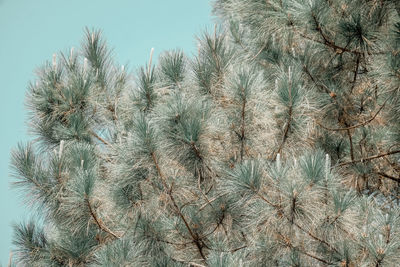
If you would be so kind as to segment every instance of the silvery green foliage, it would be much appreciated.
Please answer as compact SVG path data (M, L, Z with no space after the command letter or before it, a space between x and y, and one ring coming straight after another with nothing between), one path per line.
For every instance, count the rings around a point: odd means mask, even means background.
M12 166L15 183L26 195L26 200L44 221L32 221L15 225L13 264L20 266L379 266L395 266L400 260L399 158L400 78L400 21L397 1L237 0L214 0L214 13L220 17L220 25L198 37L198 53L190 59L179 49L163 53L156 64L151 50L149 61L133 73L113 62L111 53L99 31L87 30L82 47L57 56L39 70L37 80L30 85L27 99L35 141L17 146L12 153Z

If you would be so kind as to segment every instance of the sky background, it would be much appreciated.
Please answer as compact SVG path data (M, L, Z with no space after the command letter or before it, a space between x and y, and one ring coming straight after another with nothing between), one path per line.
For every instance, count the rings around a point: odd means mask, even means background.
M16 189L10 189L11 181L9 163L11 150L19 142L25 142L34 138L28 134L27 121L27 111L24 105L28 82L35 80L34 70L50 59L53 53L68 51L72 47L79 47L83 36L84 27L101 29L110 47L114 49L115 60L122 64L127 64L133 70L148 61L150 51L153 46L155 59L161 51L180 48L190 57L196 50L195 35L199 35L206 28L212 28L211 6L209 0L0 0L0 126L0 263L7 267L11 247L12 224L29 218L28 208L23 205L23 196Z

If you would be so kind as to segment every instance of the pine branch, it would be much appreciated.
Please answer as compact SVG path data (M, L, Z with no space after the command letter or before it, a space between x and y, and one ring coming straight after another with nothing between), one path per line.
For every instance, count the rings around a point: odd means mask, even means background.
M180 208L178 206L172 193L172 187L167 186L166 180L164 175L161 171L157 158L154 152L153 153L152 151L151 156L156 167L159 177L160 177L166 191L171 200L172 203L177 213L184 223L197 248L203 260L207 260L204 254L202 245L200 243L199 237L195 234L194 233L185 217L182 213Z
M395 154L400 153L400 150L393 150L395 151L384 152L386 153L379 154L365 158L360 159L356 160L353 160L349 162L346 162L338 164L337 167L345 166L346 165L368 161L379 158L384 157L386 156Z
M245 46L240 38L236 36L232 36L236 39L235 40L243 50L246 53L251 55L251 59L254 60L256 60L257 63L266 69L269 67L268 64L257 59L258 55L256 54L253 55L250 50L246 47ZM262 50L259 51L262 52Z
M289 107L288 115L289 117L287 122L285 126L284 132L281 143L280 144L277 151L275 152L273 156L273 160L276 160L277 155L280 154L286 141L288 137L289 131L291 125L292 119L292 115L293 109L291 104Z
M304 34L300 33L300 37L301 36L309 40L311 40L325 45L335 50L335 52L340 54L344 52L347 52L358 55L364 54L361 52L356 50L352 50L345 47L342 47L338 45L327 36L325 34L314 12L312 12L312 20L313 18L315 25L316 23L316 29L323 41L316 40L307 36Z
M383 172L377 172L377 174L383 177L387 178L400 184L400 178L397 178L389 175Z
M245 94L243 86L241 88L242 97L242 101L241 118L241 132L240 139L241 143L240 156L240 160L242 163L243 159L244 152L245 138L245 114L246 106L247 100L246 102Z
M321 89L329 95L333 94L332 93L330 89L328 88L322 83L317 81L311 73L307 66L308 65L303 64L303 69L304 71L309 77L315 85ZM336 103L337 102L336 99L333 98L333 101L334 99Z
M312 254L302 250L297 249L299 250L297 251L299 251L305 255L314 259L323 263L327 265L331 265L333 264L327 261Z
M351 95L356 84L357 77L359 69L361 55L359 54L358 53L356 61L356 65L355 69L354 74L352 85L350 91Z
M352 136L350 132L350 130L346 130L347 135L348 135L350 147L350 156L352 161L354 161L354 150L353 145Z
M378 110L370 119L366 120L365 121L349 127L341 128L332 128L325 126L319 122L317 120L316 122L319 126L327 130L332 131L346 131L361 127L362 126L364 126L369 123L373 121L377 116L383 108L388 100L388 98L381 106Z
M259 50L250 60L252 61L256 59L267 46L267 43L264 43Z
M203 161L203 157L201 155L199 150L196 146L195 142L193 140L192 142L191 140L190 145L196 156L200 161Z
M303 254L316 260L328 265L332 265L332 264L325 260L308 252L304 251L304 250L297 247L294 247L289 237L284 235L278 231L277 232L278 234L285 244L292 249L296 249L296 251L298 251Z
M94 132L91 130L88 132L94 137L104 144L110 147L112 147L112 145L108 142L99 136Z
M85 201L89 209L90 214L93 219L100 230L101 230L109 234L115 238L118 239L121 237L111 231L102 221L97 215L91 204L89 197L85 194Z
M337 254L338 252L333 245L330 244L326 241L320 238L315 235L310 231L307 230L302 227L297 223L293 221L293 225L294 225L300 230L308 235L315 240L319 242L324 244L330 248L328 249L335 251ZM280 206L281 205L274 204L270 201L264 197L260 194L253 188L252 190L264 201L268 204L273 207L278 211L279 215L285 218L286 219L290 222L291 222L291 218L288 217L284 212Z

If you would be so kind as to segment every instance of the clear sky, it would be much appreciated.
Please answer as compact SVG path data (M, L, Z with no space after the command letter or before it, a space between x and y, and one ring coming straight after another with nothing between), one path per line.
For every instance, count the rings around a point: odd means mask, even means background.
M11 224L29 218L29 210L22 205L22 196L14 189L10 190L10 170L9 165L10 151L18 142L30 140L34 137L28 135L27 121L27 112L24 106L26 88L29 82L34 80L34 71L47 60L51 60L52 54L61 51L67 51L71 46L78 47L82 41L84 27L102 29L109 46L113 48L116 61L122 64L129 63L130 68L134 68L147 62L151 47L155 48L154 56L167 49L182 48L188 56L196 51L195 35L200 34L203 29L212 27L211 8L209 0L0 0L0 128L0 263L7 266L11 245L12 231Z

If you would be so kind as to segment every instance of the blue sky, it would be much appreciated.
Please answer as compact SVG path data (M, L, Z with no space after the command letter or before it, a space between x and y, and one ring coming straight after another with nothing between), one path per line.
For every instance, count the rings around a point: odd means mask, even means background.
M8 261L11 244L12 231L11 226L12 222L18 222L29 217L29 208L25 208L22 202L22 195L10 187L11 180L9 166L10 151L18 142L30 140L34 137L28 135L27 120L27 112L24 106L26 88L29 82L34 80L34 70L47 60L51 60L52 54L61 51L66 51L72 47L79 47L83 36L83 30L85 26L101 29L108 42L109 46L113 48L116 61L122 64L128 64L132 69L143 64L148 60L150 49L155 48L155 58L161 51L177 48L183 49L189 57L196 50L195 35L200 34L203 29L212 27L211 8L209 0L67 0L0 0L0 110L0 177L0 262L6 265Z

